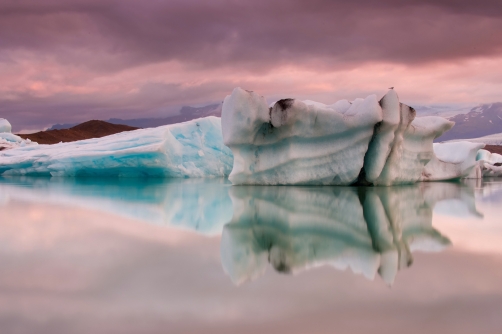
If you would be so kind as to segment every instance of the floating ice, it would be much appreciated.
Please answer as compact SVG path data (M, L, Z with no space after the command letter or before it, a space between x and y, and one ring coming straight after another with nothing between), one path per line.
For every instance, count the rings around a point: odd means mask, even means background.
M476 159L478 161L482 160L488 163L493 164L501 163L502 165L502 155L496 153L492 153L486 150L482 149L481 149L477 152Z
M422 180L427 181L446 180L464 178L470 176L470 178L478 178L472 176L471 172L474 171L474 175L480 175L477 171L476 156L479 150L485 146L483 143L475 143L464 141L459 142L437 143L433 145L434 151L434 155L430 162L424 168Z
M231 148L234 155L234 166L229 178L235 184L293 184L338 185L350 184L356 180L363 165L365 153L372 136L374 125L381 120L380 107L375 95L354 101L345 113L339 112L330 107L319 104L309 104L291 99L280 100L269 109L264 98L255 93L236 88L231 95L225 98L222 113L222 127L224 143Z
M0 118L0 151L14 148L19 147L23 147L27 145L33 145L38 144L33 142L29 139L24 140L24 139L11 133L12 128L10 123L6 119Z
M216 117L208 117L183 123L148 129L143 129L111 135L106 137L53 145L41 145L24 147L0 152L0 175L41 175L64 176L123 176L127 177L150 176L183 177L211 177L228 175L232 167L232 152L223 144L220 119Z
M229 178L233 184L335 185L364 184L387 185L419 182L423 177L424 166L434 158L433 140L452 127L453 123L441 117L425 117L415 119L414 109L399 102L397 94L392 89L378 102L374 95L351 102L343 100L331 105L310 101L303 102L292 99L279 100L269 109L264 98L254 93L237 88L224 100L222 114L222 127L224 143L231 148L234 155L234 166ZM440 174L434 179L442 179Z
M9 121L3 118L0 118L0 133L11 133L12 127Z

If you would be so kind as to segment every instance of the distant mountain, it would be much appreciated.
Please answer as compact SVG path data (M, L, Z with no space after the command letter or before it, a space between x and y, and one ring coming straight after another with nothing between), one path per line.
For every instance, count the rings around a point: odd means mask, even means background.
M437 142L458 139L465 139L481 137L502 132L502 102L497 103L486 104L473 108L467 114L459 114L448 119L455 122L455 126L449 131L435 140Z
M116 124L126 125L138 128L148 128L171 124L179 123L202 117L213 116L221 117L221 112L222 104L218 103L200 107L183 106L180 111L179 115L170 116L163 118L151 118L125 119L113 118L104 121L106 122ZM56 130L69 129L79 124L75 123L73 124L56 124L47 130Z
M46 131L56 130L60 130L67 129L71 128L79 124L80 123L68 123L60 124L58 123L47 129Z
M130 131L138 128L125 125L119 125L97 120L92 120L66 129L48 130L30 134L20 134L18 135L24 139L29 139L40 144L56 144L62 142L70 142L87 139L98 138L126 131Z
M210 116L216 116L221 117L221 110L222 104L214 104L201 107L195 107L185 106L180 109L180 114L163 118L146 118L132 119L126 120L114 118L108 120L108 122L116 124L120 124L142 128L148 128L171 124L179 123L199 118Z
M452 117L459 114L465 114L469 112L475 105L466 105L444 104L438 104L434 105L430 105L418 106L413 105L413 107L417 112L417 116L440 116L446 118Z

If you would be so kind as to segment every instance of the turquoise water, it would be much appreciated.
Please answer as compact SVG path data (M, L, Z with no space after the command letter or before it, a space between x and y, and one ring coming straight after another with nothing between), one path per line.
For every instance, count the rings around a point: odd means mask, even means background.
M397 187L306 187L232 186L223 179L200 180L194 179L0 178L0 333L362 333L501 333L502 326L502 179L457 183L426 183Z

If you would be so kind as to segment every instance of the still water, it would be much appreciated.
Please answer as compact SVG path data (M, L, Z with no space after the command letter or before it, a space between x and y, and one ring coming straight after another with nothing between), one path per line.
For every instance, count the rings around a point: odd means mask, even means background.
M231 186L227 181L219 180L0 178L0 333L394 333L502 333L502 179L457 183L427 183L396 187L301 187Z

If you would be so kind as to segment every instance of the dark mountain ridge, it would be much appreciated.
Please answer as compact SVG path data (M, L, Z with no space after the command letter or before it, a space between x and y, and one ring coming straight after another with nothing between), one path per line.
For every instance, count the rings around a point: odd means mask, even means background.
M62 142L70 142L80 140L95 138L99 138L110 135L126 131L131 131L139 128L125 125L113 124L98 120L92 120L72 127L68 129L62 129L50 130L29 134L19 134L19 136L25 139L29 139L40 144L54 144Z

